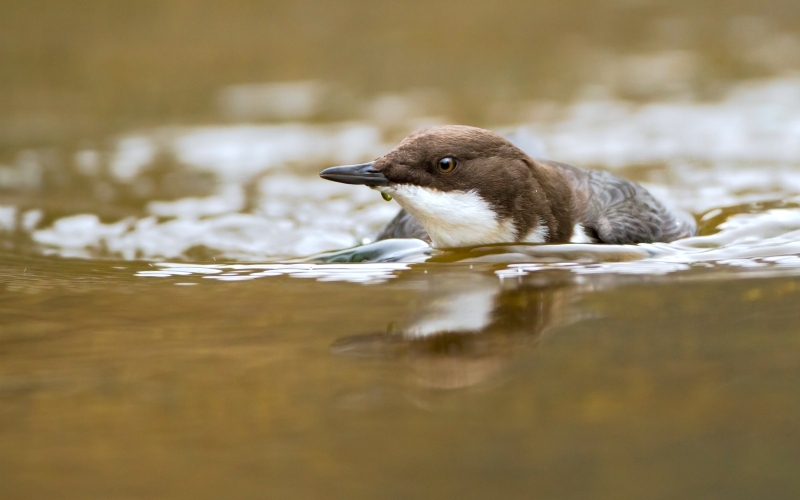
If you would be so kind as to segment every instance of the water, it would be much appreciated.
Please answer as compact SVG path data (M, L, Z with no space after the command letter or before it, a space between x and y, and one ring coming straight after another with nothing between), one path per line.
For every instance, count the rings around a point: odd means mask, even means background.
M795 3L755 4L626 2L554 5L411 3L402 11L351 1L337 10L316 2L285 5L203 1L194 10L172 1L132 8L89 2L82 9L32 2L4 4L0 47L0 173L0 495L4 498L376 498L439 497L478 498L797 498L800 320L800 40L792 21L800 18ZM327 166L372 160L417 127L457 122L486 126L503 134L531 155L612 171L638 182L698 219L699 235L673 243L629 246L512 244L439 251L418 240L371 241L399 207L370 189L322 181L316 173ZM477 36L460 37L459 25Z
M4 489L12 495L104 497L123 492L137 496L221 496L232 488L244 496L277 495L313 496L328 488L332 497L417 495L435 489L445 495L485 496L492 493L573 496L672 496L706 490L732 498L795 494L797 383L797 278L779 272L699 269L665 275L576 274L555 269L495 279L493 264L426 264L415 266L333 267L264 276L275 267L251 265L187 268L170 278L138 278L154 268L144 263L8 259L4 259L2 418ZM249 279L229 281L220 278L246 274Z

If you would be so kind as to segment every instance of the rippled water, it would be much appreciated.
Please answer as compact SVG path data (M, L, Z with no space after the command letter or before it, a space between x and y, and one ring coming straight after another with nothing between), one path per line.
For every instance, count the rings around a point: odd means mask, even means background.
M173 1L132 11L88 2L84 10L54 5L41 17L42 2L8 5L0 26L0 60L10 69L0 80L0 480L1 498L614 498L795 498L798 494L800 297L800 40L790 23L800 15L793 3L776 1L774 19L704 1L694 7L678 2L599 2L591 5L497 2L490 10L443 1L394 13L387 7L349 2L337 10L316 2L285 7L241 1L219 6L206 0L195 10ZM371 241L400 208L369 189L322 181L316 173L327 166L372 160L420 126L466 121L498 131L533 156L607 170L642 183L662 199L695 215L700 234L674 243L627 246L508 244L440 251L419 240ZM455 43L447 34L464 25L481 36Z
M11 205L3 209L4 226L31 242L41 253L67 257L147 259L283 261L368 242L399 209L394 203L385 203L371 190L322 181L313 174L322 166L368 160L392 148L380 126L367 123L312 125L299 124L161 128L118 137L105 164L100 151L77 151L75 164L96 190L108 189L108 196L122 197L125 190L141 190L143 198L153 198L128 217L110 219L97 211L49 218L45 207L33 207L23 211ZM717 103L671 102L640 104L608 99L567 104L531 103L533 121L497 128L535 157L546 157L590 167L612 168L647 185L660 196L699 217L703 235L671 245L630 249L652 258L673 262L721 262L796 254L796 233L800 228L800 79L791 77L739 84ZM214 180L207 195L158 200L169 185L207 176ZM397 98L396 106L413 109L414 100ZM17 166L17 172L27 171L28 166ZM368 260L383 260L377 253ZM422 254L409 257L415 262Z

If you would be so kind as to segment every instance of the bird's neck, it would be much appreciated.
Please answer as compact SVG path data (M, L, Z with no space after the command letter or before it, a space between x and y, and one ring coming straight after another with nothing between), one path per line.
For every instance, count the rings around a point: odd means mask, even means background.
M559 169L547 164L529 160L533 188L527 190L520 195L522 199L517 205L514 216L520 241L556 243L564 243L570 241L576 221L576 201L573 187L569 180ZM541 236L545 235L543 242Z

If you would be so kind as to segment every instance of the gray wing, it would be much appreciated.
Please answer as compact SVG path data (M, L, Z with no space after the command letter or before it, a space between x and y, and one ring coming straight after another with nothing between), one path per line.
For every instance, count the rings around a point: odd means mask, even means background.
M599 171L589 171L585 179L589 194L584 226L596 234L600 241L611 244L624 244L668 242L693 235L696 229L695 221L690 215L678 210L669 208L650 194L646 189L636 183L619 178L607 172Z
M430 243L430 237L420 223L403 208L395 217L377 236L376 241L397 238L416 238Z

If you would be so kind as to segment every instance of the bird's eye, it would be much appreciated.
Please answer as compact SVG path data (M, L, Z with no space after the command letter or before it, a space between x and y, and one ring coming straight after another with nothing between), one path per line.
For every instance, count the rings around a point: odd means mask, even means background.
M438 165L438 170L443 173L449 173L453 171L457 165L457 159L450 157L446 157L439 160Z

